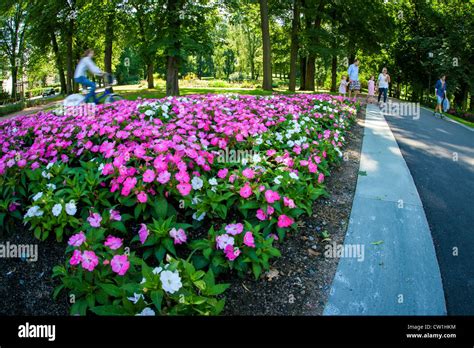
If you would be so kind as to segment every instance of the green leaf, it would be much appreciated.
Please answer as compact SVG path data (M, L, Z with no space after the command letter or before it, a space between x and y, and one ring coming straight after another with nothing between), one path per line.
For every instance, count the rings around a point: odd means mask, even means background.
M130 313L127 313L123 307L115 305L103 305L101 306L97 306L91 309L91 311L98 315L105 315L103 316L110 315L127 315Z
M152 291L150 295L151 298L153 303L158 311L161 312L161 307L163 296L163 291L159 290L154 290L156 291Z
M226 290L229 288L230 284L218 284L212 287L213 288L208 289L207 294L213 296L221 294Z
M252 263L252 267L253 273L255 277L255 279L258 279L262 271L262 269L260 265L256 263Z
M162 197L161 197L156 200L155 201L153 207L154 205L154 210L158 217L162 219L166 218L167 213L168 209L168 203L166 199Z
M107 284L103 283L104 284L99 284L99 285L108 295L116 297L120 297L122 294L122 290L121 292L120 288L115 285L111 284Z

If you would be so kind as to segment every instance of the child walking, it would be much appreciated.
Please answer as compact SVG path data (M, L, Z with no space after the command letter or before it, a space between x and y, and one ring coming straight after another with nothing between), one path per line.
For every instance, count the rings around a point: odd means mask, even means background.
M367 103L371 103L375 102L374 96L375 94L375 84L374 75L371 75L371 76L368 82L368 88Z
M347 87L349 83L347 80L347 77L344 75L343 74L340 84L339 89L339 93L340 95L346 97Z

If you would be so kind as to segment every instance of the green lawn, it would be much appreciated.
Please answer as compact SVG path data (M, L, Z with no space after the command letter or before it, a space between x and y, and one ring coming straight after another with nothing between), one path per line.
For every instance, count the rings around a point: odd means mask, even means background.
M443 112L443 115L453 120L458 122L471 128L474 128L474 123L456 116ZM423 106L425 108L430 110L430 111L434 112L434 109L429 107Z

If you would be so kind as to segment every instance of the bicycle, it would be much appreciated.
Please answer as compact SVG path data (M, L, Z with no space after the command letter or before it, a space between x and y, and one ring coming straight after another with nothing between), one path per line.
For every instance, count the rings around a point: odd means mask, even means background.
M114 75L107 73L103 73L105 74L99 75L104 78L104 82L105 90L100 94L95 94L98 101L104 99L104 104L109 104L124 99L123 97L115 93L113 93L112 88L113 85L116 85L116 81L113 76ZM65 107L72 106L78 106L86 103L87 88L83 88L82 93L73 94L64 99L63 104Z

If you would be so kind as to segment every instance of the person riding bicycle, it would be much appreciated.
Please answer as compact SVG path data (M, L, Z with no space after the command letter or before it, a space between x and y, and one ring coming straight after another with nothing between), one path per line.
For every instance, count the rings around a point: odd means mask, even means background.
M86 102L91 96L93 99L95 104L99 104L95 94L96 84L92 81L91 81L86 77L86 73L88 70L92 73L96 75L102 75L103 73L94 63L92 59L94 55L94 51L91 49L87 49L84 53L83 57L80 60L77 66L75 71L74 78L75 82L79 83L86 87L90 87L90 91L85 98Z

